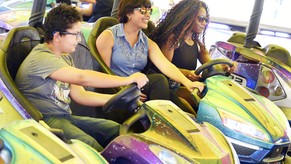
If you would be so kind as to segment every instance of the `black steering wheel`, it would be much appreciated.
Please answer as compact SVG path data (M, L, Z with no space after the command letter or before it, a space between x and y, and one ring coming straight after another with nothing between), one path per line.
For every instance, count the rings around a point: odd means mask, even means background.
M195 70L195 74L199 75L202 71L202 79L201 77L200 81L204 81L206 78L216 75L223 75L225 76L226 74L224 70L220 69L216 69L212 66L220 64L225 64L229 66L230 67L234 66L233 65L233 64L230 60L226 59L214 59L216 60L212 60L202 65L198 68Z
M120 134L125 134L129 133L130 129L136 122L145 118L146 114L144 110L136 110L143 104L140 100L140 91L137 86L136 84L130 84L121 90L106 103L103 107L103 111L107 113L116 110L126 110L133 114L121 125L120 130Z
M136 84L131 84L127 86L126 86L110 99L103 107L103 112L107 113L111 112L115 110L126 110L131 112L137 109L141 102L140 101L140 95L141 93Z

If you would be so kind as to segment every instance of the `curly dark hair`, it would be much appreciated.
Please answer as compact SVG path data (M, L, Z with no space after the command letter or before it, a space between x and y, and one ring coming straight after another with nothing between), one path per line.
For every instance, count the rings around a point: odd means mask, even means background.
M128 21L128 19L127 14L132 13L133 13L134 9L135 8L142 7L151 8L152 4L150 0L121 0L118 7L118 18L121 24L122 23L127 23Z
M209 11L208 7L205 2L198 0L182 0L166 12L162 18L158 20L157 27L150 33L149 37L159 45L160 47L168 41L170 34L174 34L174 40L172 40L170 48L175 48L179 46L180 44L184 43L184 38L187 33L191 31L195 21L196 16L200 8L205 8L207 17L209 17ZM201 35L195 33L194 32L192 37L194 41L197 41L199 45L200 43L201 48L205 48L205 32L207 28L207 25ZM199 38L200 36L202 39L202 43Z
M45 34L44 35L44 41L46 42L50 42L53 38L54 31L55 32L63 32L71 28L74 23L82 21L82 15L73 7L64 3L61 4L49 11L50 12L46 15L43 27L44 27Z

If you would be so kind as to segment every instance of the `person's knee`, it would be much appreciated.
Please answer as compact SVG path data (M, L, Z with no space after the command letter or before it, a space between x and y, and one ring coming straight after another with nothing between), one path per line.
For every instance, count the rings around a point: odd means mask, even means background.
M166 77L162 74L153 74L153 78L151 80L153 84L154 85L158 86L162 88L169 88L168 83L168 81Z
M170 99L170 91L167 79L163 74L151 74L149 78L149 94L150 92L149 100L159 99L168 100Z
M64 127L69 124L71 124L70 121L64 118L58 117L46 117L42 120L44 120L48 126L52 128L63 129L63 127Z
M113 126L112 125L110 136L111 136L111 140L115 138L119 135L120 131L120 126L121 125L117 124Z
M97 150L99 152L101 152L103 149L103 147L92 137L88 135L83 135L81 136L77 137L79 138L75 138L83 142Z
M113 140L117 137L119 136L120 132L120 125L118 124L111 124L113 125L106 127L108 128L103 128L107 130L103 130L107 133L103 135L100 135L100 134L96 136L96 139L99 143L101 145L104 147L105 147Z

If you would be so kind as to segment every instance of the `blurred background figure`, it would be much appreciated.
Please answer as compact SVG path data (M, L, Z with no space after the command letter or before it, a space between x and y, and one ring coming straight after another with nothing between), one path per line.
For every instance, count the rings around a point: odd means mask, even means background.
M58 4L61 3L65 3L69 5L73 4L72 3L72 1L70 0L56 0L57 5Z
M83 3L87 3L88 4L87 7L82 7L83 5L81 7L79 6L76 7L79 12L83 15L84 21L90 22L94 22L101 17L106 16L110 16L111 14L113 4L113 0L79 0Z
M53 8L56 7L56 0L47 0L47 7Z

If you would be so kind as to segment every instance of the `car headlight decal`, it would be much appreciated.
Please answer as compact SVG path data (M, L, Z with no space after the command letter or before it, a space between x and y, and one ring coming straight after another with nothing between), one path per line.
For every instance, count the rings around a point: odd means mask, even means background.
M275 78L275 75L274 74L271 70L267 69L262 69L261 76L260 77L264 83L269 84L273 82Z
M226 112L220 112L221 117L223 125L232 130L245 134L254 138L256 138L264 141L268 141L268 137L266 134L256 127L248 122L247 122L240 118L230 114L224 113Z
M256 90L259 94L273 101L283 99L286 97L286 94L282 86L277 78L275 73L269 68L263 65L262 65L257 83Z
M158 145L149 145L150 150L160 159L162 163L169 164L189 164L192 162L190 162L183 157L176 153L162 147Z

